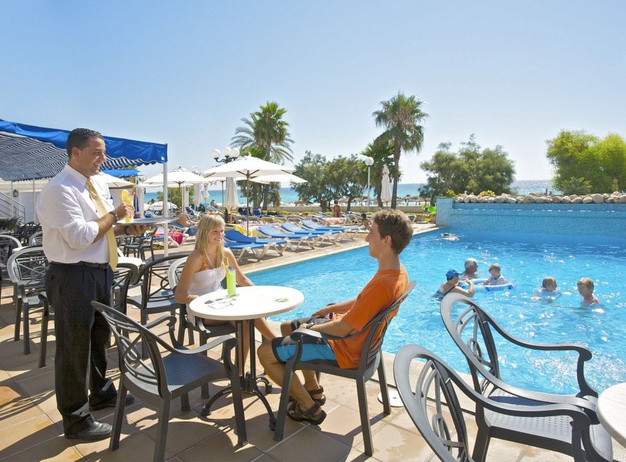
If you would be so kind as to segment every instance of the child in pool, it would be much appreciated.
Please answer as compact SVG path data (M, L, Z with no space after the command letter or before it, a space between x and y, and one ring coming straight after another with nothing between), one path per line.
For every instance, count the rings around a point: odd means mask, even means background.
M490 276L484 283L484 285L492 285L490 286L498 285L502 285L508 282L501 274L501 269L499 264L495 263L489 267L489 272Z
M537 291L532 298L534 300L544 299L549 300L553 300L562 294L557 290L557 283L555 278L551 277L545 277L542 281L542 285L541 290Z
M475 292L475 287L472 281L470 280L467 281L468 285L467 289L460 286L459 279L460 273L455 270L451 269L446 274L446 282L442 284L433 296L437 300L441 301L448 293L453 292L459 293L468 297L472 297Z
M589 278L581 278L577 283L579 293L583 296L582 304L587 305L595 305L601 303L597 297L593 295L594 287L593 281Z

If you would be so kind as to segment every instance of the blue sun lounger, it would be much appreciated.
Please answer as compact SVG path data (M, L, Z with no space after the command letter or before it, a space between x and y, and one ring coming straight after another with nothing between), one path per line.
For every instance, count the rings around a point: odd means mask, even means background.
M286 239L288 242L288 248L291 250L297 250L302 245L308 246L312 249L315 248L315 245L319 239L319 237L312 234L304 235L305 234L287 233L283 232L278 229L268 225L264 225L257 228L261 234L270 238L281 239ZM295 248L292 248L292 244L295 244Z
M283 251L287 246L289 242L285 239L269 239L253 237L248 236L234 229L225 231L225 236L228 240L238 244L260 244L266 247L262 252L261 259L268 250L276 250L279 255L283 256Z
M286 232L302 235L311 235L318 236L319 240L318 245L325 241L332 244L336 244L335 240L337 236L333 237L333 233L329 231L321 230L313 230L305 229L301 227L294 223L288 222L280 223L280 227Z
M302 225L307 229L314 231L325 231L330 232L334 234L342 234L341 238L342 237L346 237L354 241L354 237L358 230L358 227L324 226L320 225L312 220L303 220ZM337 239L342 239L338 237Z
M224 246L232 250L235 255L238 262L245 254L251 253L259 262L267 250L263 244L247 243L237 243L224 238Z

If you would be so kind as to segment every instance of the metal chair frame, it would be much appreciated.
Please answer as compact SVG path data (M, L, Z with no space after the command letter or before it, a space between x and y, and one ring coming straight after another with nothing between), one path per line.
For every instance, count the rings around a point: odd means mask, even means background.
M448 462L455 461L473 461L480 462L485 461L491 438L496 438L559 452L572 456L577 461L612 460L610 436L604 429L594 436L608 442L607 452L601 455L586 446L594 427L591 418L579 407L568 404L538 403L527 405L506 403L487 398L476 391L444 362L431 352L417 345L404 345L396 355L394 362L394 377L400 397L410 417L428 444L440 460ZM475 419L478 430L470 458L470 443L465 421ZM467 406L470 402L475 409L463 409L461 402ZM462 393L465 400L459 400L458 392Z
M303 369L353 379L356 383L365 453L369 456L373 456L373 447L370 420L367 402L366 383L377 371L381 394L384 414L389 415L391 411L386 376L381 350L386 330L391 320L395 315L404 301L415 286L415 280L409 284L406 291L388 307L382 310L359 331L351 334L343 339L366 333L366 337L360 359L359 366L355 369L346 369L339 367L336 361L319 360L303 362L300 358L302 350L302 343L298 342L294 357L286 363L281 395L274 437L276 441L282 440L287 412L290 385L294 371ZM331 339L341 339L307 329L297 329L291 334L292 338L300 340L302 336L307 335Z
M462 294L450 293L441 302L441 315L446 329L465 357L469 367L475 391L487 398L498 401L522 405L553 404L564 404L576 406L588 415L591 420L590 432L583 434L585 449L599 460L603 460L610 451L610 437L607 442L597 416L597 393L586 381L584 371L585 362L591 359L592 353L588 348L577 344L543 344L527 342L510 335L486 312L470 299ZM577 353L576 374L579 391L574 395L568 395L527 390L512 385L501 378L499 358L494 332L498 334L502 339L530 351L549 351L572 352ZM458 315L453 314L453 307L458 304L462 305Z
M199 332L199 345L206 344L210 338L226 335L234 334L236 330L233 324L228 323L212 326L206 326L201 318L195 318L195 323L192 323L187 316L187 305L179 303L179 315L177 339L180 344L184 344L184 337L185 329L188 330L189 343L194 343L194 331ZM174 261L170 266L168 272L168 278L171 287L176 288L185 263L188 257L186 256ZM209 394L208 385L203 385L201 389L202 398L209 399Z
M247 437L241 389L237 369L231 359L232 349L236 347L237 341L233 337L227 336L220 337L198 348L192 349L185 348L176 341L174 333L176 320L175 316L164 316L145 326L136 322L114 308L94 301L91 305L103 315L109 324L116 339L119 358L120 378L110 446L111 451L119 448L127 391L131 392L139 399L158 408L157 412L158 420L153 460L158 461L164 460L171 404L172 400L180 397L182 410L186 411L190 410L189 392L203 384L226 379L230 380L239 446L244 446L247 442ZM167 323L171 346L150 330L163 323ZM209 358L206 352L222 345L221 361ZM144 349L149 353L146 360L142 353Z
M24 346L24 354L30 354L30 333L29 316L31 307L42 306L41 301L38 297L39 293L45 292L45 277L48 267L48 262L42 247L24 247L13 253L7 262L7 272L13 284L14 290L15 320L15 328L14 341L20 341L20 325L22 325Z

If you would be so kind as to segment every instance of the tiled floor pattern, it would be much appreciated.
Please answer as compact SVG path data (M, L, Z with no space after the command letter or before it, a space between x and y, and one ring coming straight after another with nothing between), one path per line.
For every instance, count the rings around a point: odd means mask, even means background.
M364 454L354 382L324 375L323 382L328 400L324 408L329 415L320 428L287 420L285 438L279 442L274 441L264 406L253 396L244 396L248 443L245 447L237 447L232 408L228 397L218 401L211 415L205 418L199 415L203 402L198 389L190 396L192 408L190 412L181 412L178 401L172 405L167 442L166 460L183 462L201 460L224 461L356 461L368 459L374 461L437 460L417 431L402 407L392 407L392 414L383 418L382 405L377 401L378 385L375 381L368 384L369 403L374 445L374 456L369 458ZM138 401L128 408L119 449L113 452L109 450L109 440L91 443L71 442L64 438L54 395L54 373L53 369L55 345L53 331L49 339L47 365L38 369L41 316L39 309L33 311L31 321L31 355L23 355L21 342L14 342L14 309L11 297L13 288L4 280L0 309L0 440L0 460L21 461L83 460L88 461L140 461L152 459L156 426L156 410ZM495 440L489 448L489 461L562 461L570 459L560 454ZM110 350L110 373L113 378L118 376L116 348ZM111 423L114 409L95 411L96 418ZM273 410L277 409L280 390L276 385L268 398ZM386 358L388 375L392 377L391 366L392 358L390 354ZM615 456L624 461L623 449L619 448ZM213 384L210 392L218 390Z

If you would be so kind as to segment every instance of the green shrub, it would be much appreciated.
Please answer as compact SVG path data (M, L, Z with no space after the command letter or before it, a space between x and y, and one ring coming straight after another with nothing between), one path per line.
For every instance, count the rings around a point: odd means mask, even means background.
M579 178L571 177L570 179L562 182L562 187L564 195L571 195L573 194L578 195L582 195L589 194L592 189L591 183L583 178Z

